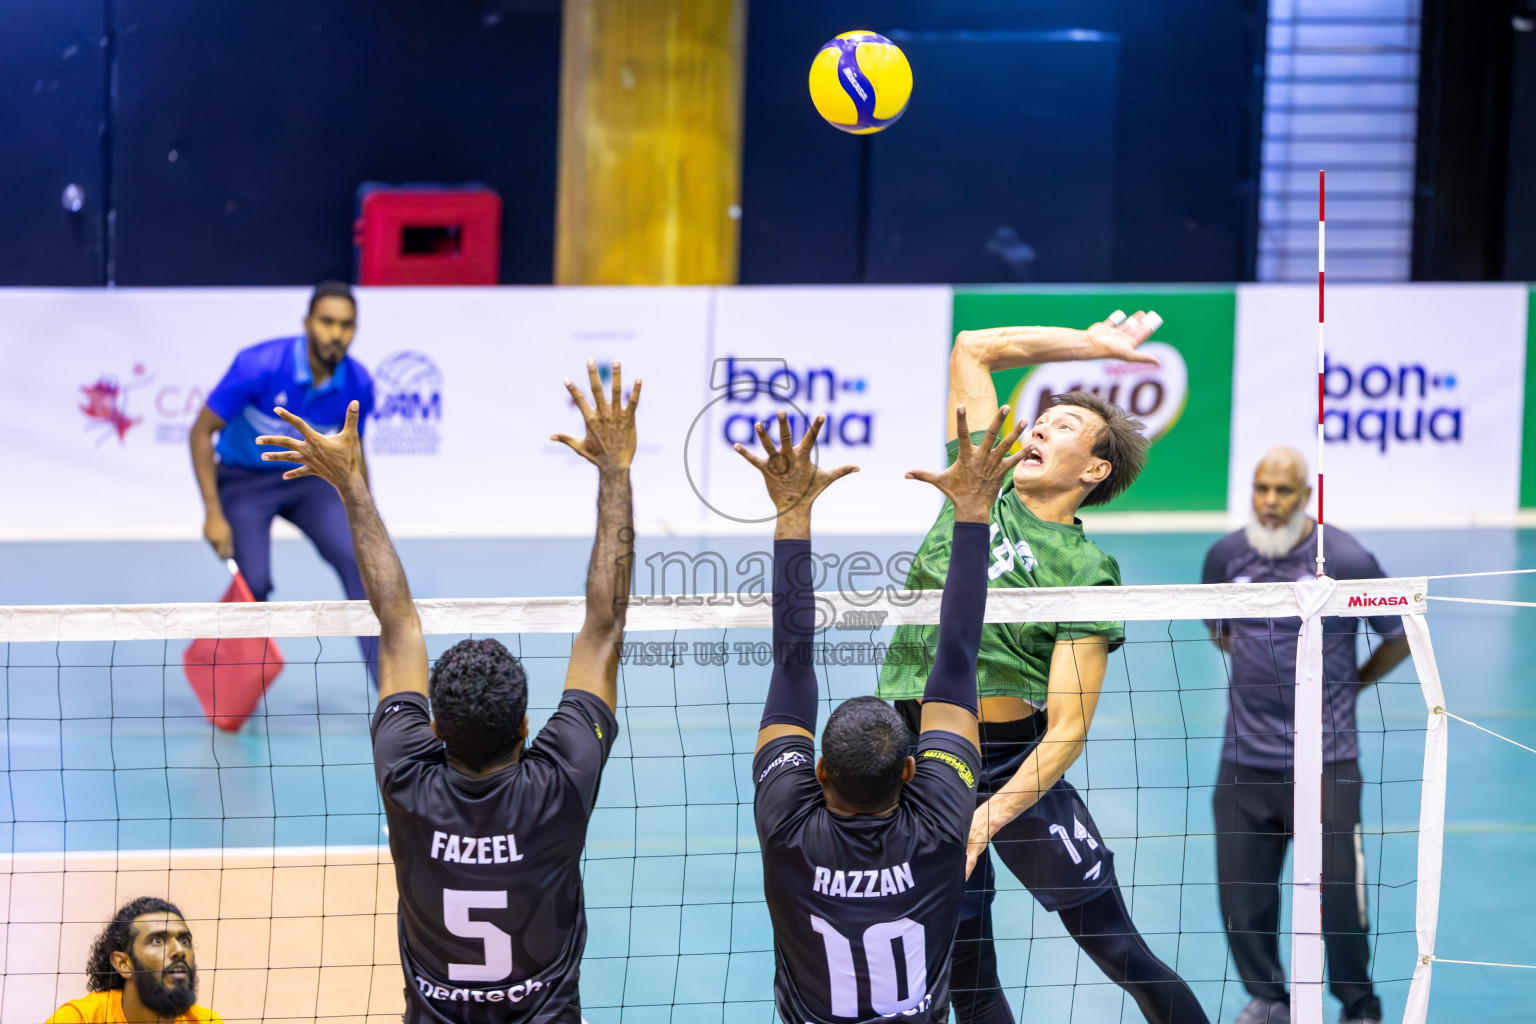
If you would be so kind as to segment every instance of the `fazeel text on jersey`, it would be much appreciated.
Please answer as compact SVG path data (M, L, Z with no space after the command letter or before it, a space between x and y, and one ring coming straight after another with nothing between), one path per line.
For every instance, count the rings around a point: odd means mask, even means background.
M430 856L441 861L468 864L499 864L514 863L523 859L517 848L516 839L512 833L485 837L463 836L434 830Z

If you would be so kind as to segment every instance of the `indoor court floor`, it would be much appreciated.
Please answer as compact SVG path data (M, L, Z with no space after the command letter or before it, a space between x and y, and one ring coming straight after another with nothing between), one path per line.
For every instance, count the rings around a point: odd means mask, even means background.
M368 751L369 683L352 640L283 640L288 665L268 695L266 714L235 734L218 734L205 722L179 667L185 641L4 646L5 785L0 786L0 891L6 927L0 1020L33 1022L82 991L85 948L119 900L149 892L180 901L194 921L205 999L228 1020L398 1020L401 981L394 948L393 885ZM591 829L586 869L589 940L581 989L590 1024L771 1024L772 951L750 808L749 757L768 669L730 665L624 666L618 739ZM1199 622L1135 623L1111 670L1086 753L1072 771L1111 846L1133 915L1154 949L1189 979L1213 1020L1231 1021L1247 1000L1227 957L1216 904L1210 794L1220 748L1226 675ZM1536 964L1536 755L1451 721L1438 955L1455 959ZM1408 663L1360 699L1367 864L1376 976L1389 1021L1400 1017L1414 962L1415 859L1425 706ZM0 544L0 604L134 603L214 599L227 577L203 545L184 542ZM1536 609L1432 602L1429 623L1449 710L1529 745L1536 745L1536 689L1522 667L1536 657ZM995 912L1003 974L1019 1019L1089 1022L1141 1018L1004 871ZM580 594L589 540L403 540L399 548L417 598ZM1388 572L1403 576L1536 567L1536 530L1359 531ZM1536 971L1440 964L1435 969L1430 1019L1490 1023L1532 1020ZM1096 539L1118 558L1127 584L1196 582L1212 533L1102 534ZM276 542L274 600L338 599L341 587L304 541ZM568 635L503 637L528 662L535 726L558 697ZM764 538L640 540L635 587L657 593L655 553L715 548L728 563L769 545ZM1536 601L1536 577L1500 576L1431 582L1429 594ZM817 551L890 556L917 538L826 537ZM826 689L835 700L872 690L876 669L868 665L826 669ZM630 639L696 642L766 641L766 633L694 631ZM430 638L434 653L459 638Z

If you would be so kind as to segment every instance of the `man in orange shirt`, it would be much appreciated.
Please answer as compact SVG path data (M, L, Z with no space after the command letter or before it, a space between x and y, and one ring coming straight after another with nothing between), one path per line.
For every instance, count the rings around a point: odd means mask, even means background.
M179 909L169 902L153 897L141 897L124 905L93 944L87 967L89 995L63 1004L45 1024L183 1024L222 1024L221 1018L211 1010L195 1004L197 980L195 956L191 933Z

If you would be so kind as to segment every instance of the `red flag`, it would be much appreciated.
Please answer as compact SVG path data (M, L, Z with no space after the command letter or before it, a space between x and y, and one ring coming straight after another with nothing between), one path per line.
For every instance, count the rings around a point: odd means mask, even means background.
M228 731L237 731L257 706L263 694L282 671L285 662L275 641L269 638L196 639L186 649L183 659L184 671L210 722L219 728ZM254 599L243 577L236 571L221 602L250 602Z

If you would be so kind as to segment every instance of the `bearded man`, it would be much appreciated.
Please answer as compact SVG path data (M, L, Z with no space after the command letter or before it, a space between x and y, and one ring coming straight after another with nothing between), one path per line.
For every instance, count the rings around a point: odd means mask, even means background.
M1229 707L1221 764L1214 797L1220 907L1235 965L1252 1000L1234 1024L1289 1024L1285 975L1279 957L1280 873L1292 831L1295 670L1300 620L1223 619L1208 623L1212 637L1230 658ZM1363 664L1357 662L1358 618L1324 618L1323 833L1322 919L1330 990L1342 1002L1344 1024L1380 1021L1382 1012L1369 975L1370 957L1364 858L1361 840L1361 780L1355 706L1360 692L1400 663L1409 653L1400 617L1383 616L1366 619L1380 640ZM1203 583L1295 582L1316 576L1315 521L1306 514L1311 492L1306 458L1292 448L1275 448L1262 457L1253 476L1252 516L1247 526L1220 539L1206 554ZM1326 529L1325 571L1334 579L1374 579L1386 577L1376 559L1351 535L1331 524Z
M177 906L157 897L141 897L123 905L93 944L87 965L89 995L61 1005L46 1024L222 1024L219 1014L196 1004L197 970L191 931Z

